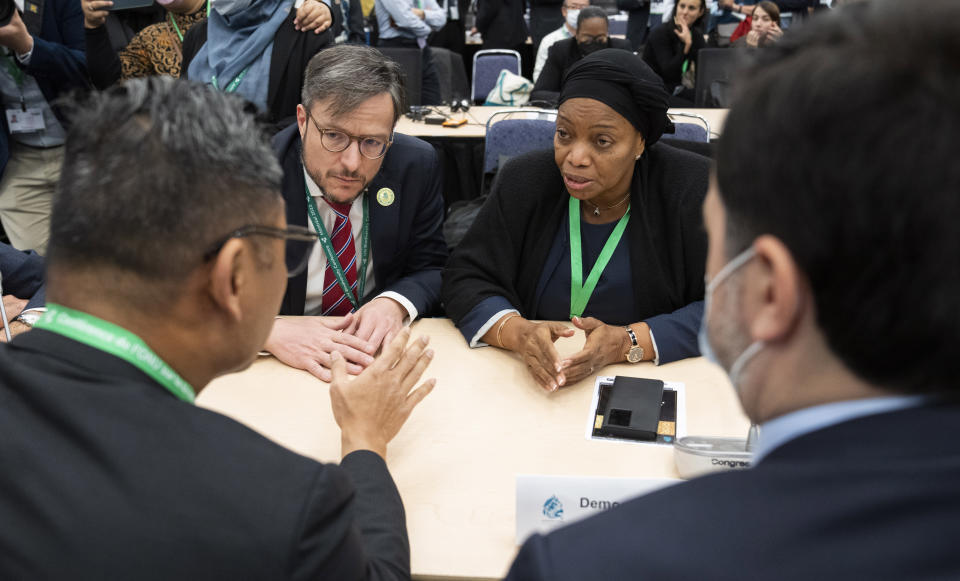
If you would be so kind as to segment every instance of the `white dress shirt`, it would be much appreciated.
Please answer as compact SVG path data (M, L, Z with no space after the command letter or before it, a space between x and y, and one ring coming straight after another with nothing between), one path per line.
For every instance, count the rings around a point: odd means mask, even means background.
M322 294L327 260L321 244L315 244L307 264L307 287L304 314L309 315L321 315ZM315 200L320 218L327 233L332 232L336 221L336 213L322 198L321 190L304 170L305 181L310 194ZM352 233L358 258L357 263L358 274L362 259L360 255L362 247L360 236L363 222L363 200L366 193L362 193L352 204L349 215ZM403 306L409 316L405 323L413 322L418 317L418 310L407 298L393 291L387 291L374 298L391 298ZM374 269L374 258L371 254L368 261L365 283L365 291L367 295L375 288ZM308 219L308 226L312 232L316 232L312 220Z

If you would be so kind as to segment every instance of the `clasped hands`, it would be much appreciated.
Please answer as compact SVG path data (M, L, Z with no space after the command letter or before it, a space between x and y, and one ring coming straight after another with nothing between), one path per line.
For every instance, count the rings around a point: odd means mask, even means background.
M323 381L331 382L332 355L335 351L343 358L347 372L356 375L372 364L377 353L382 346L389 345L395 336L403 329L407 311L397 302L389 298L381 297L372 300L355 312L343 317L304 317L288 319L277 319L265 346L265 350L287 365L307 371Z
M534 322L515 316L508 320L502 319L504 326L500 330L501 347L518 353L538 385L548 391L555 391L560 387L579 381L593 374L599 369L612 363L622 361L630 345L629 336L624 327L607 325L592 317L573 317L572 324L586 334L586 341L581 351L562 359L553 344L561 337L572 337L576 331L559 322Z

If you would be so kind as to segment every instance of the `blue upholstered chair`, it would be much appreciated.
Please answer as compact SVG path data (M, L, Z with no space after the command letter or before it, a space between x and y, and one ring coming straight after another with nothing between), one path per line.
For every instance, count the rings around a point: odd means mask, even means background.
M487 120L483 167L483 179L480 192L485 192L484 184L487 175L496 171L502 163L510 158L523 153L543 149L553 148L553 139L556 129L556 110L523 109L519 110L498 112Z
M487 96L495 86L501 70L505 69L517 75L521 75L521 58L519 53L513 50L492 49L479 51L474 55L473 64L472 87L471 94L474 102L484 102Z
M679 140L703 143L709 143L710 140L711 130L709 123L703 116L693 113L670 111L669 115L675 126L675 131L673 135L667 134L663 137ZM685 122L688 120L692 122Z

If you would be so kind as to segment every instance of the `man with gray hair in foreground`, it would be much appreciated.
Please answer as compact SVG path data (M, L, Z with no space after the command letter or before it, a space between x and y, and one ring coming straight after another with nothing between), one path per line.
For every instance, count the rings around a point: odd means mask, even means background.
M413 389L432 356L423 338L407 345L408 331L401 332L377 360L353 381L347 380L344 361L334 356L330 391L334 416L342 431L340 466L324 465L289 451L229 418L193 405L194 398L214 377L249 366L271 330L288 277L302 267L316 238L303 227L287 227L279 187L282 174L263 135L237 97L167 78L158 77L127 82L77 105L66 144L63 177L53 210L48 258L48 311L29 332L0 347L0 579L409 579L409 549L401 500L384 461L386 447L416 405L434 386L431 380Z
M280 313L287 315L322 315L328 318L278 319L265 349L288 365L305 370L329 382L331 354L336 351L346 359L349 373L358 373L373 361L373 356L410 321L439 312L441 273L448 255L442 232L443 206L441 170L434 147L419 139L393 132L403 109L404 90L401 67L373 48L345 44L319 52L308 64L296 122L275 136L273 146L284 170L283 187L288 223L307 227L321 238L309 258L306 272L291 279Z

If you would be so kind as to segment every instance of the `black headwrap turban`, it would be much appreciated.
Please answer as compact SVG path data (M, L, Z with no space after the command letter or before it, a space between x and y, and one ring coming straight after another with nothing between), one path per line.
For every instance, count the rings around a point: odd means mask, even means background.
M667 116L669 97L659 76L638 56L628 51L619 49L604 49L587 56L570 67L564 76L558 104L572 98L590 98L606 104L630 122L643 136L647 147L654 144L666 132L673 133L673 126Z

